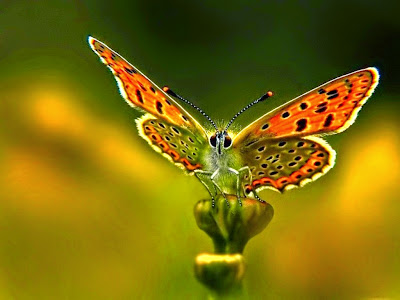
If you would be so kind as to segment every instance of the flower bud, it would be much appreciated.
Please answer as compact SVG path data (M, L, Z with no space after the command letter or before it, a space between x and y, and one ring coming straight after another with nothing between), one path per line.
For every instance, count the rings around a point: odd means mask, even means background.
M215 200L215 207L212 207L212 200L200 200L195 206L194 213L198 227L205 232L212 238L214 245L215 253L242 253L246 244L250 238L258 234L266 227L273 217L273 209L271 205L267 203L262 203L257 200L246 198L241 198L242 204L241 207L236 195L226 195L229 205L228 206L224 197L220 194Z
M210 289L219 293L231 292L240 287L244 272L245 266L242 254L205 254L197 255L195 262L195 274L198 280Z

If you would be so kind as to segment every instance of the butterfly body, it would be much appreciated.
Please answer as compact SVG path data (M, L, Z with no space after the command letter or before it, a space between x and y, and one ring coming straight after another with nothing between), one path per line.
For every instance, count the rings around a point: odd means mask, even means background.
M117 53L98 40L89 36L89 43L92 49L111 70L117 81L121 94L128 104L147 113L136 121L139 133L153 148L189 174L194 175L203 183L213 199L216 194L237 194L239 202L241 195L252 195L261 201L256 193L265 187L280 192L296 187L300 187L322 176L334 165L336 153L320 136L343 132L355 121L358 112L373 92L379 81L378 69L372 68L362 69L330 81L286 103L274 110L262 116L237 133L232 132L228 129L236 117L253 105L273 95L269 92L247 106L234 116L224 128L218 128L212 120L198 107L167 89L160 89L143 74ZM189 104L203 115L215 127L213 131L208 131L171 97L177 98Z
M235 151L231 146L232 139L228 133L224 134L222 129L210 137L210 146L208 151L207 151L204 163L204 171L215 174L215 181L221 188L224 193L233 194L237 192L237 172L244 166L240 156ZM215 147L212 141L214 136L216 137ZM229 138L230 142L226 143Z

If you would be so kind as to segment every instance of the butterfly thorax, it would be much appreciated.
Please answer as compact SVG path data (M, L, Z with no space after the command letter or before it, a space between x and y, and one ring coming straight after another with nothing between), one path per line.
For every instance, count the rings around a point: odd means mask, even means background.
M216 149L211 149L208 153L207 155L206 170L213 171L220 169L221 172L226 169L231 168L236 169L241 167L240 159L237 157L232 149L223 149L220 155Z
M226 192L234 191L236 186L236 180L237 176L230 170L239 170L243 166L239 156L237 155L232 147L232 140L228 133L224 131L218 131L208 139L211 146L207 152L206 157L205 166L204 170L213 173L218 171L215 178L218 183L223 187Z

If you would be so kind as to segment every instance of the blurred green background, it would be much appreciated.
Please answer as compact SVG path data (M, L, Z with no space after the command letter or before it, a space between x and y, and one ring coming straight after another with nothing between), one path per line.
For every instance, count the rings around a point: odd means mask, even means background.
M250 242L245 251L248 267L244 283L250 299L330 298L400 298L400 197L399 81L400 25L398 1L210 1L151 1L55 1L2 0L0 7L0 299L205 299L207 292L193 277L194 257L199 253L213 250L209 238L196 227L192 211L197 200L207 197L207 192L194 177L188 177L149 147L137 133L133 120L141 114L127 106L119 95L113 76L87 45L88 33L112 47L161 86L166 85L203 108L213 119L228 119L241 108L268 90L273 90L276 96L240 117L237 122L242 126L288 100L333 78L364 67L375 66L381 71L381 82L372 98L361 111L355 124L344 133L326 138L338 153L336 167L314 183L282 195L265 190L260 195L275 207L275 216L268 228Z

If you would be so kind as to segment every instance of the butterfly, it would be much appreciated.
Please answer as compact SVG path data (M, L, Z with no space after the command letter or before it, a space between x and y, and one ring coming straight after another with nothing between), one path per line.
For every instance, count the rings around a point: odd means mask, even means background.
M223 127L217 127L215 122L204 112L195 105L173 92L167 87L160 89L142 73L117 53L101 42L90 36L87 41L93 50L112 72L118 84L120 93L129 105L144 112L144 115L136 120L137 128L141 137L147 141L153 149L184 170L187 174L194 175L201 181L211 196L213 206L216 195L221 194L226 198L226 194L236 194L241 206L241 196L247 197L252 196L261 202L258 192L265 188L280 192L304 185L315 180L329 171L334 165L336 153L320 136L339 133L345 130L355 121L358 112L373 92L379 82L379 71L372 67L359 70L332 80L300 96L265 114L237 133L229 129L238 116L252 106L267 99L273 95L270 91L241 110ZM182 101L198 111L208 120L207 130L176 101Z

